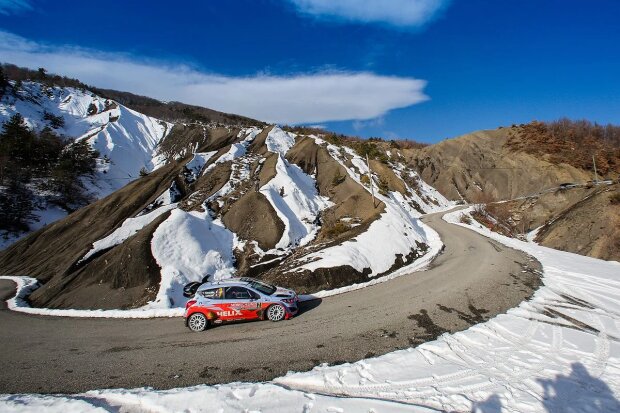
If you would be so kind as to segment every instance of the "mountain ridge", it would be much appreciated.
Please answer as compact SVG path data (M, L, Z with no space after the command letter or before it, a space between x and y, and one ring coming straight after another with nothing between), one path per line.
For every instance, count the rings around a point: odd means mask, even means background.
M480 202L481 195L489 195L495 200L535 195L556 182L586 181L591 173L567 164L554 164L522 151L516 151L507 143L519 131L514 127L478 132L425 147L403 145L378 139L365 141L299 128L297 134L274 125L222 124L214 120L170 123L138 113L116 101L70 87L51 86L35 82L21 82L22 91L35 90L40 99L58 102L52 114L69 120L66 128L82 125L74 139L86 140L110 160L98 170L99 177L120 172L130 176L129 183L100 196L98 201L30 235L0 253L0 267L5 274L38 276L42 286L29 297L33 305L57 308L133 308L156 309L177 308L185 302L180 290L185 282L201 280L205 273L220 279L234 275L251 275L307 293L342 288L390 274L438 251L437 239L417 220L422 214L442 210L458 202ZM136 131L146 139L138 147L141 155L128 158L133 175L112 170L119 162L114 148L124 148L135 139ZM44 110L32 110L33 101L21 94L33 114L27 118L33 127L42 127ZM1 107L5 117L19 109L4 97ZM546 212L537 219L552 224L557 210ZM536 173L523 174L529 168ZM47 257L54 250L54 259Z

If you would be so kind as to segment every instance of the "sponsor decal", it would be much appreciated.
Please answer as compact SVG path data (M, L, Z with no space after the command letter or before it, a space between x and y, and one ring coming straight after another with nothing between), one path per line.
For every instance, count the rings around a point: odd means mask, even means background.
M232 303L228 306L232 309L239 310L254 310L260 308L260 303L256 303L250 302L252 303Z
M225 311L217 312L217 315L221 317L225 317L238 316L242 315L240 311L236 310L228 310L230 311Z

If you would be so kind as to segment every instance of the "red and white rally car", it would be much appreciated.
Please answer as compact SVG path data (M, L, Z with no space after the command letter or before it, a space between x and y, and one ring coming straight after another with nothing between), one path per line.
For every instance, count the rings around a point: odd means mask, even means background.
M184 316L186 325L190 330L198 332L204 330L211 324L216 324L228 321L266 319L273 321L278 321L291 318L298 312L298 305L299 299L297 294L293 291L271 285L252 278L235 278L226 280L203 283L198 289L193 298L187 302Z

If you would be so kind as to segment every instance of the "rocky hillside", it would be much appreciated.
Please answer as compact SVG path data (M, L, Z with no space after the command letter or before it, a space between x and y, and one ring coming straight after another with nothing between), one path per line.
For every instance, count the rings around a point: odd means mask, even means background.
M50 201L50 194L40 191L32 229L39 229L0 252L0 274L36 276L41 285L29 298L34 306L58 308L124 308L165 309L183 306L182 285L209 275L214 279L250 275L306 293L338 288L365 281L414 265L420 257L437 252L437 239L418 219L421 214L445 209L455 201L491 203L500 199L503 210L489 208L488 222L501 222L516 236L529 234L541 244L607 259L618 259L618 185L599 186L586 183L594 177L583 157L565 163L545 152L553 147L571 150L557 142L534 151L526 143L545 141L540 128L514 127L478 132L427 147L377 140L364 141L303 128L293 131L235 116L174 103L170 104L113 91L103 91L105 97L70 79L56 84L49 80L11 81L0 102L0 121L20 112L29 128L35 131L52 128L68 142L85 142L99 154L95 173L83 179L95 202L70 214ZM599 162L606 162L601 175L615 179L616 153L612 147ZM148 115L134 109L143 108Z
M512 128L501 128L496 130L481 131L446 140L431 146L408 152L409 165L417 170L425 181L453 200L463 200L467 202L476 202L481 193L487 194L498 200L505 200L535 194L563 183L579 182L584 183L594 178L594 173L571 165L546 161L543 157L516 150L508 144L516 131Z
M420 149L404 151L410 167L416 169L424 180L451 200L478 203L513 200L487 209L494 220L502 222L514 236L525 236L537 229L536 241L550 247L609 260L620 260L620 237L617 224L620 220L620 208L617 202L618 185L595 185L591 182L595 179L592 156L596 156L598 179L616 183L619 176L619 129L609 126L604 128L584 121L576 122L563 120L546 125L539 122L494 130L476 132Z
M215 279L248 274L308 293L363 282L411 264L428 252L432 236L419 224L418 215L448 206L448 201L403 165L403 155L395 152L371 160L369 172L365 160L351 147L329 142L316 135L297 134L261 124L249 127L211 122L169 123L140 113L85 90L24 82L18 96L5 97L1 109L6 117L19 110L34 129L40 127L45 111L65 119L62 133L75 139L86 140L101 153L100 168L90 183L101 199L39 230L0 252L0 267L3 274L36 276L42 285L29 297L33 305L57 308L171 308L184 305L181 289L186 282L200 280L208 273Z

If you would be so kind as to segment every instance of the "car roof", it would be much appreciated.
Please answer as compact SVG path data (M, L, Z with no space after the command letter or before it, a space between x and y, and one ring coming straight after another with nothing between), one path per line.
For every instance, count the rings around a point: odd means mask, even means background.
M203 290L215 287L241 286L248 286L252 280L248 278L230 278L230 279L211 281L205 283L200 286L198 290Z

